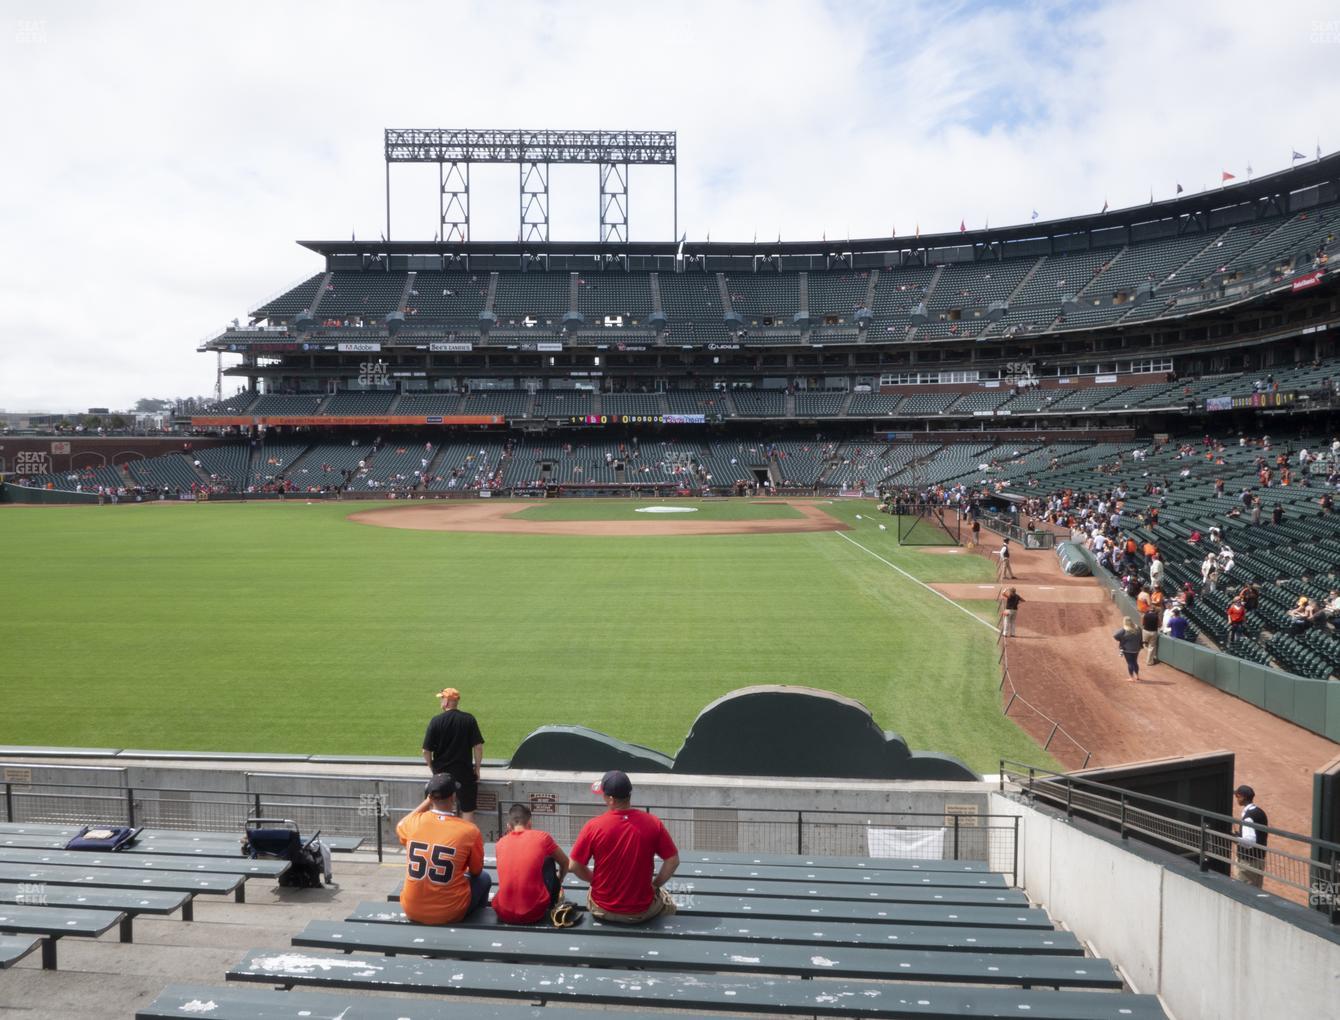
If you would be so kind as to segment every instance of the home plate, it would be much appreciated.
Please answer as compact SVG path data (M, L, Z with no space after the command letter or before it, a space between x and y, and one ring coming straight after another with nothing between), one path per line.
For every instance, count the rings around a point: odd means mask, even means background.
M698 508L694 507L670 506L653 506L649 507L636 508L635 512L641 513L660 514L687 513L698 512Z

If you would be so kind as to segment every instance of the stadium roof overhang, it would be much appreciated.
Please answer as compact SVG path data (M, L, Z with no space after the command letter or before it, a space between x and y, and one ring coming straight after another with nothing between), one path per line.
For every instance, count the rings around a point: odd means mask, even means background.
M1022 241L1045 240L1117 229L1131 230L1143 224L1172 221L1188 225L1187 230L1204 229L1212 212L1244 207L1260 216L1288 214L1306 206L1293 197L1329 185L1333 192L1340 177L1340 152L1290 169L1221 188L1096 214L989 229L900 237L750 242L668 241L656 242L515 242L305 240L297 243L323 256L468 256L473 255L532 256L557 255L586 256L618 255L639 256L807 256L840 253L870 253L975 247L989 250Z

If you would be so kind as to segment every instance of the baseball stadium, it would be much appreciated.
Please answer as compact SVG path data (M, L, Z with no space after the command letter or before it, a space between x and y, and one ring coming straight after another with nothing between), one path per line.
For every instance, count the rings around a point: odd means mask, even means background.
M150 430L84 430L35 419L0 436L3 818L0 822L0 1006L37 1016L471 1018L542 1020L674 1016L1169 1018L1335 1017L1340 966L1340 417L1340 153L1204 192L1063 219L859 240L691 241L679 225L676 131L385 129L386 227L379 240L299 240L309 270L196 346L218 383L212 404ZM584 847L605 801L650 810L677 849L654 885L674 906L634 926L599 904L601 857L557 877L570 912L522 927L487 905L443 925L414 916L423 868L400 820L446 775L454 806L431 810L472 832L497 890L515 803L562 847ZM551 239L549 174L570 166L599 179L599 241ZM479 240L471 229L470 171L508 165L519 177L517 239ZM674 229L664 242L629 239L630 167L674 169ZM391 238L405 164L436 170L437 217L423 240ZM439 767L438 708L478 722L473 775Z

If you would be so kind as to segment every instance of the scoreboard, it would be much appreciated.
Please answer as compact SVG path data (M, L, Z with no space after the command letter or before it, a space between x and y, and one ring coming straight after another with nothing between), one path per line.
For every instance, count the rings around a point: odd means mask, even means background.
M572 416L567 419L567 424L573 426L595 426L629 424L706 424L707 418L701 414L632 415L601 415Z

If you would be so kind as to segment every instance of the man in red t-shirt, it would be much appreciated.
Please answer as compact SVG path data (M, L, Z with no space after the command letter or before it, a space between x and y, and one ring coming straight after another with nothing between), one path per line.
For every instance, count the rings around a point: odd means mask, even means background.
M409 919L419 924L454 924L487 901L492 878L483 868L483 838L475 824L454 816L459 785L448 773L432 776L425 790L425 800L397 824L397 836L406 849L406 877L400 896L401 908Z
M531 828L532 811L525 804L514 804L509 811L510 831L497 841L495 853L498 878L498 890L493 899L492 906L499 920L509 924L532 924L542 919L560 896L562 877L568 866L568 858L548 833Z
M593 792L601 794L609 810L586 823L573 847L569 867L572 873L590 884L589 906L592 916L598 920L626 924L641 923L661 914L673 914L676 906L664 887L679 865L678 850L662 822L649 812L630 809L632 783L623 771L611 771L591 787ZM651 877L656 856L662 861L659 871ZM593 858L595 863L594 870L587 866Z

